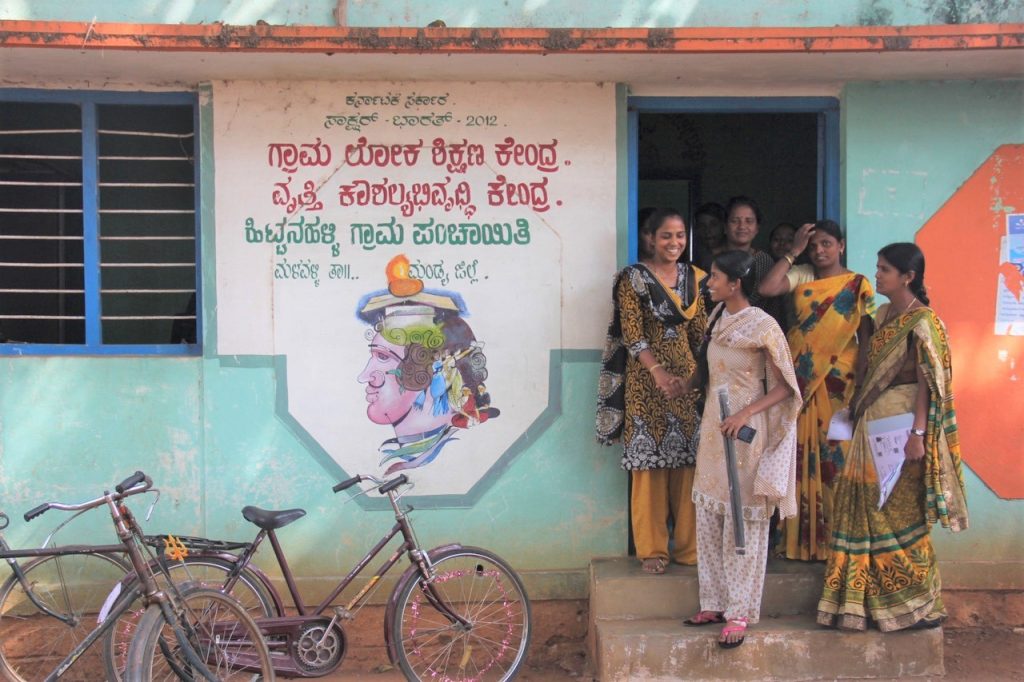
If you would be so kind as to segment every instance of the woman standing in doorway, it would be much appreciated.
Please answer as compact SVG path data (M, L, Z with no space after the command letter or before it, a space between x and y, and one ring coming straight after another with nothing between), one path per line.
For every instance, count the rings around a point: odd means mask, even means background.
M862 630L873 621L881 631L937 627L945 617L938 570L928 528L937 521L954 532L967 529L968 519L951 379L950 349L944 324L930 307L924 284L925 262L922 251L913 242L886 245L878 254L875 289L891 301L878 310L881 322L869 341L867 374L852 404L855 426L849 454L835 484L832 546L826 569L823 593L818 608L819 624ZM879 478L868 435L872 422L899 415L910 415L913 423L905 437L903 468L887 499L880 505Z
M775 547L776 553L789 559L826 560L831 539L832 487L834 477L843 464L849 441L828 440L829 424L834 414L848 407L856 386L863 376L864 351L871 334L874 300L872 287L864 276L847 270L840 262L846 243L839 225L829 219L803 225L796 233L790 250L778 261L759 286L760 294L769 297L792 293L797 323L789 330L788 339L803 403L797 427L797 473L798 515L781 523ZM810 265L794 265L794 260L806 251Z
M712 314L706 356L706 403L701 425L693 497L697 507L698 564L700 612L685 622L690 626L725 622L718 644L728 649L743 643L746 627L759 621L770 520L776 508L784 519L795 514L795 471L796 416L800 406L799 392L786 340L777 323L763 311L748 304L754 290L753 255L740 251L727 251L715 257L707 287L717 306ZM743 519L732 518L724 438L734 439ZM736 554L732 524L742 522L746 541L745 554ZM727 394L731 417L721 419L718 395L723 390ZM749 443L736 438L744 425L756 430Z
M679 564L696 564L696 546L693 505L690 499L696 452L695 434L699 420L693 394L685 390L685 378L692 374L696 366L695 358L706 324L706 314L699 288L706 274L692 265L678 262L685 251L688 235L682 218L676 211L661 209L653 213L642 228L652 239L652 257L624 269L615 277L613 318L608 333L599 385L597 435L599 442L609 445L623 438L622 467L631 472L631 521L636 552L646 573L663 574L669 561L669 522L674 522L671 558Z
M743 196L737 196L730 199L726 207L727 217L725 232L726 242L725 249L743 251L751 255L753 259L754 290L750 295L749 303L766 311L783 327L784 323L784 313L781 299L764 297L757 291L757 287L774 265L774 260L768 253L755 249L752 244L759 231L763 218L760 208L753 199Z

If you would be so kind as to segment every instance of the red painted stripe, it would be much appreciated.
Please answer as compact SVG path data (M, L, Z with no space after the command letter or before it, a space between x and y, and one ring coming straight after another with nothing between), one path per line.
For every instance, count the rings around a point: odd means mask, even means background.
M0 21L0 47L29 47L236 52L490 53L521 54L576 53L670 53L863 52L1000 49L1024 48L1024 24L777 28L554 29L486 28L354 28L348 27L202 24L147 24L22 21Z

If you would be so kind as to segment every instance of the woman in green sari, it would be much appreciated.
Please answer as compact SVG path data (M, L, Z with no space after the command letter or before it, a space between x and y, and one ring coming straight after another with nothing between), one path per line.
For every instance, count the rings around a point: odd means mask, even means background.
M935 521L956 532L967 528L968 521L955 412L952 398L950 353L945 326L930 307L924 287L924 255L912 242L888 245L879 252L875 290L891 301L878 311L879 324L869 343L867 372L852 405L855 428L846 463L835 483L831 551L827 564L823 593L817 609L819 624L863 630L871 621L882 631L939 626L945 617L937 565L928 529ZM912 425L903 434L906 440L902 470L887 499L880 505L880 485L868 433L871 422L902 414Z

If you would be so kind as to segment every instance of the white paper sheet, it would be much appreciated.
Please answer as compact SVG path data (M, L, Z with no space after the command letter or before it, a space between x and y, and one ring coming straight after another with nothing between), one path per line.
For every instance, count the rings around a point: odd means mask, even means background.
M879 482L879 509L881 509L897 482L905 459L904 449L909 437L909 429L913 427L914 414L904 413L881 419L867 421L868 437Z
M830 421L827 437L828 440L843 441L847 441L852 439L853 429L849 408L845 408L834 413Z

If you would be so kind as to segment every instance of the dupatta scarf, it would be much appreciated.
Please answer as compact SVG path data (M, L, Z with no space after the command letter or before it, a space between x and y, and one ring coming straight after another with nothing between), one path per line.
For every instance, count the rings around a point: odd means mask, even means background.
M937 522L955 532L968 528L968 519L962 463L952 388L952 366L947 334L944 324L930 308L924 307L902 314L898 319L879 328L871 338L868 367L861 393L852 409L856 420L862 419L866 407L890 386L904 364L911 347L915 348L918 362L927 381L930 393L925 440L925 458L926 518L929 525Z
M624 425L625 407L625 381L628 350L623 342L618 291L620 280L628 278L642 305L648 307L655 318L665 327L678 325L693 318L698 308L699 286L707 276L704 271L693 265L680 263L676 266L680 277L686 277L686 287L690 300L680 303L678 297L667 289L654 273L642 264L627 266L616 275L613 287L613 310L606 336L599 377L596 425L596 438L600 444L611 445L621 440Z

